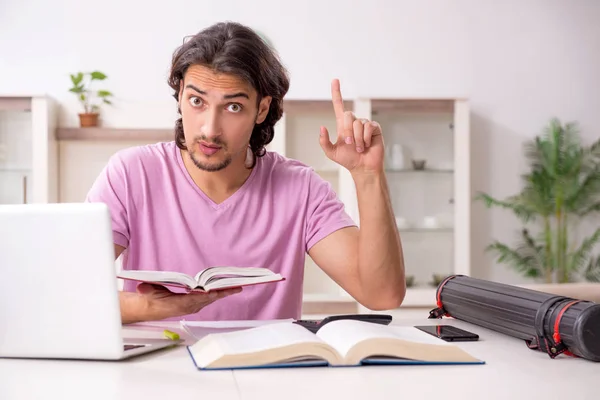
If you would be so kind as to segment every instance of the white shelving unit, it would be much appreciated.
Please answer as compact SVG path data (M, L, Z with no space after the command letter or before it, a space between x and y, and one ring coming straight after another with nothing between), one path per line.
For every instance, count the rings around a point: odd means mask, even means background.
M359 98L346 102L346 110L353 110L356 116L378 121L382 126L386 148L386 174L403 244L407 277L413 277L415 284L408 289L403 307L427 308L435 305L435 288L432 275L470 274L470 205L471 201L469 104L465 99L381 99ZM354 184L348 171L327 159L319 145L318 134L320 125L326 125L335 142L335 120L331 100L287 100L284 106L284 116L276 127L275 139L269 146L270 150L301 161L311 166L332 185L345 205L350 216L359 224L358 206ZM327 276L307 257L305 268L305 300L321 303L322 309L331 303L341 303L354 301L336 283ZM401 145L404 162L398 164L393 152ZM424 169L415 169L412 160L425 160ZM357 310L365 310L357 304Z
M57 194L58 182L57 176L58 164L58 152L55 134L56 128L56 105L53 99L44 95L26 96L5 95L0 97L0 204L41 203L57 202Z

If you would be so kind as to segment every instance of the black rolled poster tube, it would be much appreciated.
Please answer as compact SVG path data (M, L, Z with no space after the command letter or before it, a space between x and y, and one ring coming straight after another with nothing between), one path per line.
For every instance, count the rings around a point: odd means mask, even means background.
M593 361L600 361L600 304L491 281L460 275L451 275L439 284L436 291L437 308L430 312L430 318L452 317L514 337L523 339L529 348L546 352L552 359L563 353Z

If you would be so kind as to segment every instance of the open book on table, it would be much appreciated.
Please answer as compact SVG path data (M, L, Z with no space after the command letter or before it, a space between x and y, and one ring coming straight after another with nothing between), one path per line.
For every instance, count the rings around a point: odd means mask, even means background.
M297 324L286 322L266 325L240 331L209 334L187 348L196 367L203 370L218 369L258 368L314 366L355 366L373 364L483 364L484 362L472 356L456 345L444 341L412 327L376 324L355 320L338 320L327 324L318 330L316 334Z
M253 267L216 266L207 268L192 276L180 272L170 271L123 270L118 273L118 278L143 282L153 283L170 286L182 287L190 291L199 291L208 292L212 290L220 290L263 283L280 281L285 280L281 275L265 268Z

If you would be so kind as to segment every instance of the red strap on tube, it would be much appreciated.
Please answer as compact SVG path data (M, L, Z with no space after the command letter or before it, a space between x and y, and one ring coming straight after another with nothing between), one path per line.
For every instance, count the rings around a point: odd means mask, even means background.
M455 277L455 275L451 275L444 280L439 287L436 294L436 299L437 307L442 308L443 308L443 305L441 299L441 293L442 289L447 282Z
M580 302L580 300L575 300L566 304L561 310L557 316L554 325L553 335L553 339L555 343L557 345L561 343L561 339L559 331L560 322L562 317L568 308ZM566 350L563 354L574 357L575 355L570 352L571 351Z

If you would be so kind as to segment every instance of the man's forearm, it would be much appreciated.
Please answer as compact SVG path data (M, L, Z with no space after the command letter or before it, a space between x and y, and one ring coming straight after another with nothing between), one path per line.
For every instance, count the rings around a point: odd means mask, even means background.
M121 314L121 319L123 324L127 324L132 323L145 321L150 319L148 313L148 307L142 296L136 293L130 292L119 291L119 298Z
M353 177L356 187L360 217L360 226L358 252L358 272L361 286L367 298L372 299L371 303L377 308L395 308L402 302L405 294L405 274L402 248L399 234L395 223L395 219L390 199L388 186L383 172L379 173L354 173Z

